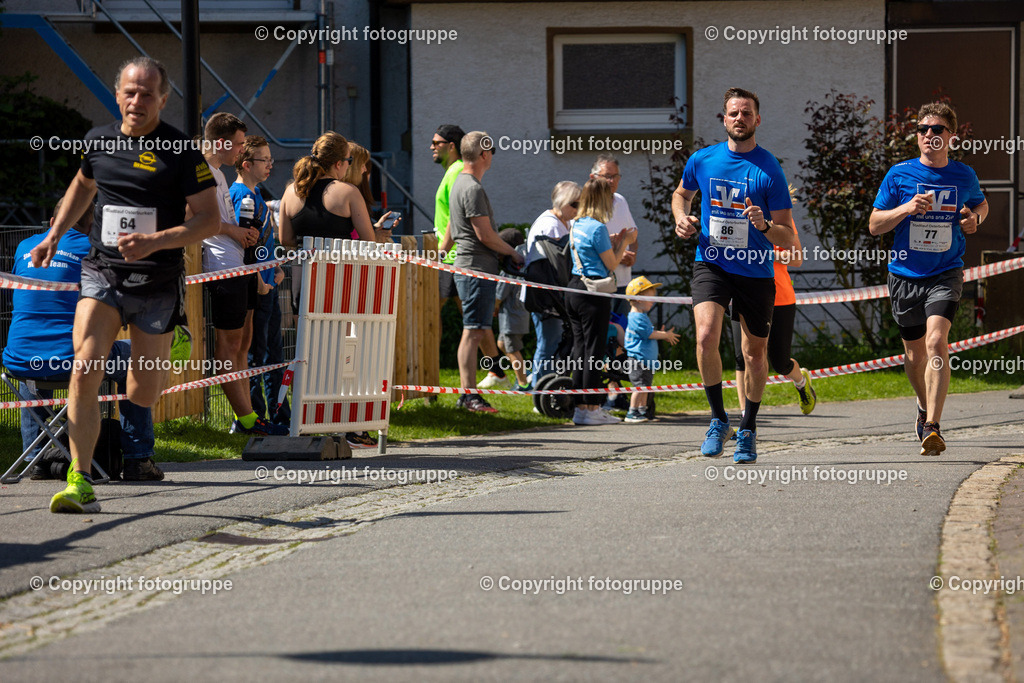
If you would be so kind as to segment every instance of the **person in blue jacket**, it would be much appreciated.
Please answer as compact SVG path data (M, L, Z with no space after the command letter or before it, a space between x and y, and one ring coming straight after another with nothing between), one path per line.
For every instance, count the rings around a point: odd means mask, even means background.
M12 320L3 357L4 366L27 385L19 387L23 399L52 398L52 391L35 388L34 382L68 380L74 359L73 326L79 291L14 290ZM17 246L13 271L15 275L46 281L79 283L81 275L81 260L91 249L88 234L92 223L93 213L91 207L72 228L62 236L49 268L32 268L31 251L46 237L43 233L26 238ZM129 481L163 480L164 474L154 462L154 435L151 409L141 407L128 400L119 401L121 444L124 461L123 479ZM107 378L117 383L119 392L124 392L131 352L130 340L119 340L113 345L104 368ZM41 432L29 413L33 409L45 420L48 412L42 408L21 410L21 430L24 450L28 448ZM53 478L48 467L38 463L31 473L33 479ZM32 458L40 450L38 445L27 457ZM58 201L54 215L62 205Z

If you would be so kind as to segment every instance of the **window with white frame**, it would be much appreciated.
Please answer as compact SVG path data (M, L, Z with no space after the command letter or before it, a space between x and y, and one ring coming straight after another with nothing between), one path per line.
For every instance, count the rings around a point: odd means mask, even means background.
M688 30L671 31L646 29L549 29L549 116L551 127L559 131L627 130L636 131L664 131L673 128L669 118L680 104L688 104Z

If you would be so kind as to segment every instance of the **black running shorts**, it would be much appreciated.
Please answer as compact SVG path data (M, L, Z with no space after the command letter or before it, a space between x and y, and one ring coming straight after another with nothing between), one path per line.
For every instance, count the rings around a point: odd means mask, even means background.
M694 306L710 301L718 304L727 310L732 301L732 315L738 319L740 315L744 319L751 334L761 338L769 337L775 297L775 278L755 278L729 273L717 265L700 261L694 264L691 288Z

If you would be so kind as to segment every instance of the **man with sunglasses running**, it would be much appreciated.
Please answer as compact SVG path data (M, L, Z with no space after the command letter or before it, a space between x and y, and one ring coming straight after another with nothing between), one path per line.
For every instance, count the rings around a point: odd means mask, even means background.
M917 141L921 156L890 167L880 187L869 222L869 231L873 236L895 231L888 280L892 308L906 351L905 371L917 397L916 433L922 444L920 455L938 456L946 447L940 433L939 423L950 380L948 336L961 297L966 236L975 233L988 215L988 205L981 191L976 173L966 165L948 158L950 140L957 134L957 114L948 104L937 102L923 105L918 113Z

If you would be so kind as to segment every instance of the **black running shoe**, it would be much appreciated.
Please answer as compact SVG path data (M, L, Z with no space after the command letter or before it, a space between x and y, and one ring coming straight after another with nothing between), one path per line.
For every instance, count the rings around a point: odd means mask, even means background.
M357 433L353 432L346 433L346 440L351 448L372 448L377 447L378 443L376 438L372 437L367 431Z
M924 438L924 430L927 418L927 413L919 407L917 407L918 412L915 429L917 437L921 442Z
M463 395L458 404L458 407L472 412L491 413L498 413L497 409L493 408L488 402L479 395L475 394Z
M924 435L920 455L925 456L936 456L941 454L946 448L945 443L940 433L939 423L935 422L926 422L923 429Z
M133 458L124 460L123 469L121 476L122 480L127 481L160 481L164 479L164 474L160 468L153 462L152 458Z

